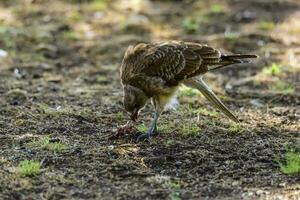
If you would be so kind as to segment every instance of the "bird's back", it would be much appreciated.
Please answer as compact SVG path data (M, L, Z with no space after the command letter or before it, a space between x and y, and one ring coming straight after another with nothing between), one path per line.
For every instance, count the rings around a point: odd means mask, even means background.
M147 44L141 43L135 46L130 46L127 50L124 57L121 68L121 79L123 84L130 84L133 82L137 85L139 79L143 79L146 77L154 79L158 79L166 84L171 86L178 85L182 80L204 74L212 68L218 68L227 65L241 62L240 58L251 58L255 55L238 55L230 56L222 55L219 51L214 48L196 43L184 42L166 42L168 43Z

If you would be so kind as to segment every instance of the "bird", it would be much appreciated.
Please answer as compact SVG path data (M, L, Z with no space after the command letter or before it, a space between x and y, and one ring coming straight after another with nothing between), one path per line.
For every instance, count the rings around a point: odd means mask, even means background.
M238 118L226 107L213 91L203 80L203 75L209 72L229 65L241 63L249 63L251 58L256 58L259 56L252 54L235 54L229 55L223 54L218 50L210 46L194 42L174 41L169 42L151 43L141 43L134 45L130 45L125 52L120 69L120 77L123 90L123 105L131 120L136 121L140 111L150 99L154 106L155 110L153 119L147 132L138 136L137 141L148 139L157 132L157 122L159 117L172 98L176 93L180 85L184 85L199 90L213 106L225 114L228 118L237 123L239 122Z

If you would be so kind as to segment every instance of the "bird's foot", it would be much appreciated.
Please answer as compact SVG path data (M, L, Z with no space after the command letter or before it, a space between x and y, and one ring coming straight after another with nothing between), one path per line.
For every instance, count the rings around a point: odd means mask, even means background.
M139 135L136 140L137 142L144 141L149 141L150 137L150 134L149 133L145 133L140 135Z
M137 142L141 141L145 141L145 140L149 141L150 137L153 135L157 135L158 131L157 133L157 125L156 125L159 114L156 112L155 116L152 122L150 127L147 132L147 133L142 134L138 136L136 140Z
M150 132L152 131L149 131L146 133L139 135L136 140L137 142L144 141L149 141L151 136L159 135L158 134L158 133L155 129L154 131Z

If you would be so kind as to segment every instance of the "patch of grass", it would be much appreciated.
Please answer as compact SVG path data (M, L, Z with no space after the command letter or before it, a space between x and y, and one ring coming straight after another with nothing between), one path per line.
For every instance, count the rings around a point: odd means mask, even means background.
M19 28L14 26L10 26L0 25L0 37L1 49L4 49L9 51L9 55L13 54L11 52L16 48L18 43L21 42L23 42L24 39L25 41L28 36L28 32L23 29L25 28ZM18 55L20 55L20 51L18 51Z
M82 37L81 36L78 32L73 31L69 30L71 31L64 31L63 34L64 39L69 40L75 40L73 41L78 40Z
M224 36L225 41L229 41L228 42L237 40L239 38L237 33L225 33L225 38Z
M44 103L40 103L42 104L37 104L37 106L39 110L39 112L44 114L44 116L49 117L55 119L57 119L63 116L76 116L85 118L89 118L92 114L93 115L89 109L88 108L84 108L80 110L76 110L76 109L71 107L67 105L58 106L55 108L53 108ZM86 97L84 93L79 95ZM77 92L76 90L75 92Z
M233 134L237 134L241 132L243 129L243 127L239 124L233 124L233 123L229 126L228 131Z
M199 30L199 24L198 20L195 19L190 17L188 17L184 19L182 23L182 26L185 32L190 33L194 33Z
M4 34L9 33L10 29L10 27L9 26L5 26L1 25L0 28L0 34Z
M167 145L165 146L171 146L175 144L176 143L175 140L171 139L168 139L165 144Z
M9 90L6 95L9 100L10 98L10 101L24 102L28 99L27 95L27 91L19 89L11 89L13 90Z
M40 167L41 167L39 162L31 160L23 160L25 161L21 161L18 168L19 170L19 172L21 176L32 176L36 175L40 173Z
M77 11L73 11L69 17L69 19L73 22L77 22L81 21L82 17L82 15Z
M10 26L0 25L0 36L1 48L13 50L16 46L16 37L20 38L21 32L18 28ZM9 54L11 54L10 52Z
M120 111L116 113L116 116L118 120L123 120L125 117L123 112Z
M201 130L202 129L195 124L184 124L181 128L180 130L184 136L191 137L195 137L199 135Z
M66 145L60 142L58 142L50 143L48 140L48 144L46 144L45 143L44 148L49 150L52 151L57 152L61 152L66 149Z
M191 104L186 104L188 105L182 105L179 109L179 114L184 115L190 116L199 114L199 109L193 108Z
M257 29L268 31L266 30L272 30L275 26L274 22L270 21L262 21L258 23L257 24Z
M123 31L128 32L134 32L138 31L138 32L142 31L140 32L148 31L148 29L142 21L137 21L130 19L125 19L127 20L123 20L119 25L120 25L120 29ZM143 20L146 21L148 20Z
M143 133L148 131L148 127L143 124L140 124L135 126L136 128L139 132L143 132Z
M93 96L94 92L91 87L89 87L81 86L83 87L79 87L74 89L75 88L70 88L70 90L68 91L70 94L79 95L84 98L91 98Z
M171 128L168 122L166 122L166 124L159 123L157 127L157 131L160 132L166 132L170 130Z
M120 29L124 31L126 31L130 30L130 26L132 25L127 19L123 21L121 21L119 25L120 25Z
M179 112L180 114L187 115L203 115L212 117L216 117L220 114L218 112L211 110L209 110L205 108L194 108L190 105L184 105L180 107Z
M184 86L183 86L181 87L180 88L180 96L195 97L198 95L199 95L200 92L198 90Z
M168 196L168 199L173 200L179 200L183 199L181 197L181 188L179 182L175 182L170 180L168 181L166 181L163 185L163 187L167 188L170 192Z
M108 79L107 76L102 75L98 75L96 78L97 83L108 83Z
M287 83L282 81L278 81L274 83L270 85L269 84L269 88L271 91L278 92L284 94L294 94L295 92L295 86L289 83Z
M168 176L157 175L149 177L146 178L146 182L150 183L152 185L156 185L161 187L169 192L168 198L166 199L175 200L181 200L181 186L179 180L170 180L172 179Z
M63 114L62 110L61 109L57 109L49 107L47 104L41 103L42 104L38 104L37 106L40 111L41 112L46 115L50 117L57 118Z
M268 67L263 69L262 73L266 75L270 75L274 76L279 75L282 71L282 67L279 65L275 63L272 63L272 65Z
M285 174L295 174L300 173L300 153L294 151L294 150L290 150L292 151L286 153L285 156L285 162L277 161L280 167L280 171Z
M171 128L171 126L167 121L166 124L162 123L162 121L159 121L161 122L157 124L157 130L159 133L163 133L169 131ZM135 127L139 132L143 132L143 133L148 131L149 127L144 124L138 124L140 125L136 125Z
M8 163L8 162L7 158L1 157L0 158L0 165L7 163Z
M180 106L178 110L179 114L184 115L188 114L189 115L197 113L195 111L190 104L186 104L181 106Z
M66 149L66 145L63 143L59 141L57 142L51 142L50 138L49 137L46 137L42 138L42 139L31 142L30 145L33 146L50 151L57 152L61 152Z
M207 116L216 117L218 116L218 112L211 110L209 110L205 108L200 108L196 110L197 113L203 115Z
M224 9L223 10L223 6L220 4L215 3L215 4L212 5L210 9L210 12L215 14L222 13Z
M93 0L93 2L92 0L90 4L89 2L87 9L90 11L101 11L105 10L108 6L108 4L109 0Z

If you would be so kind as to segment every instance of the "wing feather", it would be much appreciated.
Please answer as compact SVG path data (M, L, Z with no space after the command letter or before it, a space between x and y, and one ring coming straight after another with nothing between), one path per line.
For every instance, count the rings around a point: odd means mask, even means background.
M123 82L132 79L133 76L140 75L160 78L166 82L166 84L173 85L179 84L180 81L195 76L206 73L208 70L208 65L212 65L220 61L220 52L211 47L210 47L196 43L182 42L167 42L169 43L147 44L142 43L128 49L125 54L121 69L121 77Z

